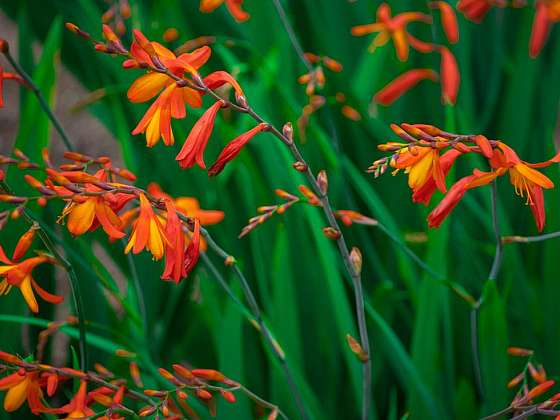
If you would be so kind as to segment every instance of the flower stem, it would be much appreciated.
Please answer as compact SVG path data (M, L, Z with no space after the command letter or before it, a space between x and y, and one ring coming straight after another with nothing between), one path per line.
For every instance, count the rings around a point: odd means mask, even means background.
M62 126L51 109L38 86L34 83L32 79L12 56L8 50L3 53L14 69L25 81L28 86L37 98L40 105L48 117L59 134L65 146L69 151L73 151L74 148Z

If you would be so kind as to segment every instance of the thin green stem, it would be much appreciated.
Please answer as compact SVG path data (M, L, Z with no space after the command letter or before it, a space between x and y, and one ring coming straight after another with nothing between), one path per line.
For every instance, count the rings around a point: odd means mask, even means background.
M39 88L32 79L12 56L9 51L3 52L6 58L10 63L14 69L25 81L28 86L33 92L37 98L40 105L48 117L59 134L66 147L69 151L73 151L74 148L62 126L54 114Z

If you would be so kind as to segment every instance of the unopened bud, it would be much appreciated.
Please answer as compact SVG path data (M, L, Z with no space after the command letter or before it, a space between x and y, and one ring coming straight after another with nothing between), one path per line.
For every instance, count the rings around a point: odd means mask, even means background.
M366 363L369 359L369 357L367 353L363 350L363 348L359 342L349 334L347 334L346 337L349 346L351 350L358 358L362 363Z
M328 238L331 239L335 240L340 238L341 236L341 232L338 230L334 228L329 226L330 227L324 227L323 230L324 235Z
M66 24L65 22L65 27L72 32L78 35L87 39L91 38L90 37L90 34L86 32L81 30L78 26L72 23L68 22Z
M321 170L318 174L316 180L321 194L326 195L328 191L328 179L327 174L325 170Z
M303 172L307 171L308 167L305 163L300 161L297 161L293 163L292 166L295 170L299 172Z
M208 400L212 399L212 394L206 390L202 389L198 389L196 393L197 397L203 400Z
M291 123L292 122L288 122L283 126L283 130L282 131L284 136L288 141L290 144L293 143L293 127Z
M232 256L230 255L225 258L224 263L227 266L233 266L236 262L235 258Z
M350 259L352 266L354 270L357 274L360 274L362 270L362 265L363 261L361 252L357 247L353 247L350 253Z

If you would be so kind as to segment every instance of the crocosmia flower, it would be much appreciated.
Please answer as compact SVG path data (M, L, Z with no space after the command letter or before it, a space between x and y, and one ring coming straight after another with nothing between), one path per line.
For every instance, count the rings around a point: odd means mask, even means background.
M4 399L3 407L6 412L12 412L18 410L26 400L32 413L36 415L48 411L47 407L43 405L42 401L43 393L41 389L41 380L39 372L18 371L0 379L0 391L6 391L6 395Z
M357 36L361 36L376 32L379 32L370 45L370 51L373 52L376 48L384 45L392 38L396 50L397 56L401 61L407 61L409 53L409 35L406 29L408 24L415 21L431 23L431 17L423 13L417 12L407 12L392 16L390 6L383 2L377 9L377 18L375 23L354 26L351 31L352 35Z
M33 228L22 236L18 242L10 260L7 256L1 246L0 249L0 263L5 264L0 266L0 296L8 294L13 286L19 289L31 311L36 313L40 310L34 292L35 292L44 300L50 303L57 304L63 302L63 297L52 294L42 289L33 277L32 272L37 266L47 263L54 264L56 261L52 257L45 255L41 255L33 257L20 261L20 259L25 254L32 242L34 235L35 229Z
M154 211L151 204L144 194L139 194L140 208L138 217L133 223L131 236L125 250L125 254L131 251L135 254L139 253L145 248L151 252L154 260L159 260L163 257L165 244L169 242L166 236L164 228Z
M128 97L131 102L139 103L149 101L159 93L159 97L151 105L132 133L136 134L145 133L147 146L152 148L162 137L165 145L171 145L175 142L171 126L171 118L180 119L186 116L185 103L194 108L199 108L202 104L201 93L187 86L180 86L168 75L154 71L150 71L133 82L128 91ZM190 53L185 53L178 56L157 42L149 42L139 31L135 31L135 40L132 44L130 52L133 58L122 63L125 68L135 68L148 66L157 68L162 65L169 69L175 76L183 78L185 74L195 74L200 67L207 62L211 54L211 48L204 46Z

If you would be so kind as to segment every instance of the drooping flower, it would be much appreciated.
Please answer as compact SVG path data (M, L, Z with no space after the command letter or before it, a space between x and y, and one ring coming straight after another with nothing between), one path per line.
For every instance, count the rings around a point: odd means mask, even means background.
M131 102L138 103L145 102L160 94L158 98L151 105L132 133L134 135L146 133L147 147L153 147L161 137L166 145L171 145L175 142L171 124L171 118L180 119L186 117L185 103L194 108L200 108L202 104L201 94L196 90L186 86L180 86L168 75L154 71L150 71L133 82L128 91L128 97ZM135 39L131 47L131 54L134 58L124 62L123 66L127 68L150 66L159 67L163 65L176 76L183 78L185 74L194 75L201 66L207 62L211 54L211 48L204 46L190 53L185 53L178 56L157 42L150 42L138 31L134 31Z
M533 59L540 53L549 35L551 25L559 21L560 21L560 0L537 0L536 5L536 10L532 28L529 49L530 55Z
M32 312L37 313L39 309L37 301L34 294L34 291L44 300L50 303L57 304L61 303L64 299L62 296L54 295L42 289L32 276L32 271L38 266L45 263L54 264L56 261L52 257L45 255L41 255L23 260L19 261L25 254L32 242L35 229L33 226L30 231L23 235L18 242L10 260L0 245L0 263L5 264L0 266L0 296L8 294L14 286L18 288L22 294L27 304Z
M26 400L29 408L33 414L38 415L43 412L49 411L48 409L42 402L43 393L41 387L41 380L39 372L28 372L22 369L5 377L0 379L0 391L7 391L3 405L5 412L12 412L18 410Z
M393 80L377 93L375 94L374 98L375 102L379 103L386 106L390 105L405 93L416 85L421 81L426 79L434 81L438 80L438 74L434 71L430 69L413 69L402 74Z
M223 105L223 101L217 101L205 112L195 124L191 130L180 151L176 158L181 168L189 168L197 164L204 170L206 167L203 155L214 126L214 122L217 115L218 111Z
M415 21L427 23L431 23L431 17L425 14L418 12L405 12L392 17L390 6L386 3L382 3L377 10L377 18L375 23L363 25L354 26L351 31L352 35L357 36L361 36L376 32L379 32L370 45L369 49L372 53L378 47L385 45L392 38L396 51L397 57L402 61L407 61L409 53L409 35L406 29L408 24Z
M244 22L250 18L250 15L242 9L242 7L244 0L200 0L200 10L205 13L209 13L214 11L217 8L224 3L228 9L228 10L237 22Z
M200 221L195 218L194 223L193 233L189 244L185 253L185 271L187 276L193 270L197 263L200 255Z
M183 225L177 214L174 202L170 199L165 199L166 209L166 216L165 233L169 241L166 247L165 262L165 267L161 278L165 280L172 280L176 283L187 276L185 264L185 234L183 230Z
M449 42L453 44L457 43L459 40L459 32L457 20L454 9L450 4L445 1L434 1L429 4L431 8L436 8L440 10L441 16L441 20L444 31Z
M139 214L137 218L133 223L131 236L125 250L125 254L131 251L135 254L140 253L145 247L152 255L154 260L159 260L163 257L164 251L164 247L168 242L164 229L159 219L154 212L151 204L144 194L139 194L140 206Z
M497 140L493 155L489 162L494 170L490 172L486 172L475 169L472 175L463 178L455 183L444 198L428 216L429 227L439 227L443 221L469 189L489 184L498 177L508 173L516 194L526 199L526 204L530 206L538 231L542 231L545 223L545 214L543 189L553 188L554 184L549 178L535 169L545 167L560 162L560 153L551 159L541 163L533 164L522 161L512 148Z
M488 12L492 7L505 7L507 3L503 0L460 0L457 4L457 9L464 14L466 18L476 23L480 23Z
M237 156L241 150L254 136L268 127L266 123L262 123L247 132L242 134L226 145L218 157L216 161L210 168L208 171L208 176L213 176L219 174L224 168L226 164Z
M440 47L439 51L441 55L441 77L442 99L442 103L452 104L452 105L456 103L460 82L460 74L456 59L449 49L445 47Z

